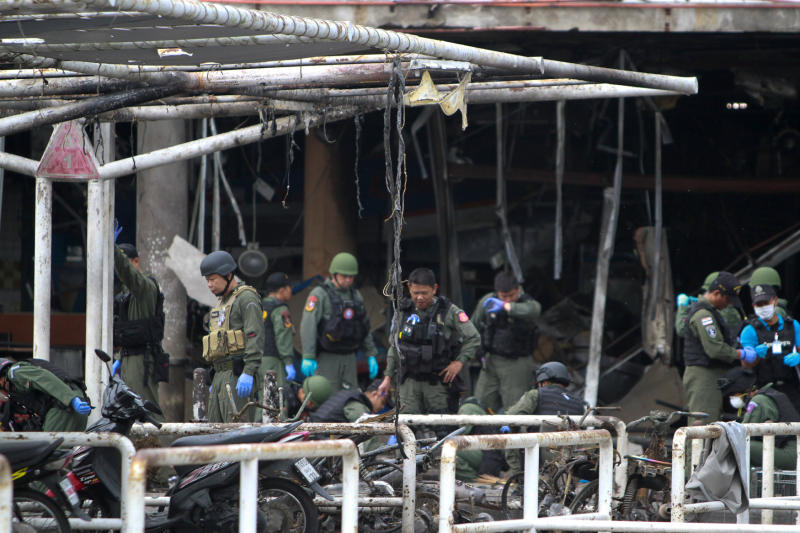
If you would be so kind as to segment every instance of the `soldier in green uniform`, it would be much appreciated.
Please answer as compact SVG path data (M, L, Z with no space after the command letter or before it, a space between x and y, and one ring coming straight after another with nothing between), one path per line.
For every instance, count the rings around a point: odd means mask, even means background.
M363 394L360 390L341 390L334 393L314 411L309 415L308 422L346 422L355 423L362 415L378 413L386 407L386 396L377 391L382 380L374 379Z
M377 350L372 335L362 295L353 285L358 271L358 262L352 254L342 252L333 257L329 268L330 278L312 290L307 299L300 327L302 350L301 370L305 377L317 374L325 376L331 383L334 392L343 389L354 389L358 387L356 352L363 348L368 358L370 380L378 375Z
M502 405L506 410L517 401L530 387L530 378L533 372L533 353L536 343L536 332L534 320L541 313L541 304L523 292L522 288L511 272L501 272L496 275L494 282L495 291L486 295L478 302L471 318L472 322L481 334L484 353L484 364L477 381L475 393L481 404L497 413Z
M683 377L683 385L687 397L688 411L708 413L709 418L696 420L694 423L706 424L719 419L722 406L722 396L715 382L736 363L742 360L747 365L753 365L758 357L753 347L735 348L737 331L731 330L726 324L719 311L731 305L738 305L741 285L733 274L722 271L710 284L708 289L690 308L688 314L688 324L684 336L683 359L686 366Z
M267 371L274 371L277 375L277 386L282 387L286 386L287 379L291 381L297 377L294 365L294 329L289 309L286 303L291 299L292 291L286 274L282 272L275 272L268 277L266 283L267 297L263 299L262 303L265 326L265 345L259 373L262 377Z
M504 465L503 452L499 450L458 450L456 457L456 478L465 482L472 482L479 476L483 474L494 476L499 476ZM465 398L458 411L458 415L484 415L488 414L476 396ZM478 435L495 435L499 432L499 428L495 426L480 426L468 426L465 434Z
M718 380L718 386L723 396L728 398L731 406L739 411L743 423L784 422L800 422L800 414L787 396L773 388L769 383L756 391L756 377L752 370L739 367L731 370ZM781 469L794 470L796 466L796 438L792 436L775 436L774 461L775 468ZM763 442L755 437L750 440L750 461L752 466L762 466L763 450Z
M113 332L114 346L118 348L117 359L121 360L121 377L131 389L138 393L145 400L149 400L159 407L158 383L156 376L157 355L161 354L161 343L163 339L164 325L163 297L154 278L142 272L136 248L130 244L120 244L115 247L115 272L123 285L122 290L115 296Z
M200 266L201 274L205 277L209 290L218 297L218 304L209 313L209 334L203 337L203 357L213 365L214 376L212 382L208 411L209 422L230 422L234 413L226 385L231 386L237 412L249 401L256 400L259 386L258 373L264 348L264 327L260 297L255 289L237 281L234 275L236 263L231 255L224 251L215 251L204 258ZM244 419L251 421L255 419L255 408L245 414Z
M2 407L2 426L4 430L19 431L82 431L86 429L88 415L92 408L85 393L85 388L80 381L70 378L64 371L47 361L38 359L14 362L0 357L0 388L7 398Z
M781 278L778 271L771 267L765 266L754 269L748 284L752 288L758 285L771 285L774 289L776 294L780 295L782 284ZM783 318L788 317L788 301L784 298L779 297L776 310Z
M401 324L398 334L399 355L393 345L389 347L385 376L380 388L381 393L388 393L400 356L402 373L399 384L400 414L448 414L448 401L451 394L457 391L456 380L464 364L474 357L480 344L480 335L466 313L443 296L436 296L438 285L433 271L427 268L418 268L411 272L408 281L410 298L400 302Z
M677 303L677 307L675 315L675 330L678 336L683 338L688 320L688 314L691 304L697 301L699 297L691 297L681 292L676 299ZM739 331L743 318L742 314L736 306L731 305L719 311L722 318L728 328L733 331ZM709 286L718 276L720 272L716 271L709 274L705 279L701 288L703 292L707 291Z
M506 415L582 415L586 409L584 401L568 392L566 388L572 381L565 365L559 362L552 361L542 364L536 371L537 388L527 392L512 406L507 410ZM512 473L516 473L522 470L519 450L506 450L505 457ZM501 426L501 433L507 433L511 431L508 426Z
M304 413L308 414L311 411L315 410L329 399L332 393L332 389L330 381L322 375L314 375L306 378L296 392L296 399L299 401L293 410L295 413L305 399L308 394L312 395L305 407Z

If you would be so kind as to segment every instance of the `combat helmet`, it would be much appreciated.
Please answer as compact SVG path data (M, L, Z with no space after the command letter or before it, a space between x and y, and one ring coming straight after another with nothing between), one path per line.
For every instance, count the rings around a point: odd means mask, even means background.
M329 273L334 274L339 274L349 276L354 276L358 275L358 262L355 256L346 252L341 252L336 254L331 261L329 268Z
M780 290L782 284L780 276L776 269L768 266L762 266L754 270L751 276L749 283L751 287L758 285L771 285Z
M224 277L236 270L237 265L232 256L228 252L219 250L209 254L201 261L200 268L202 276L206 277L213 274L217 274Z
M572 381L565 365L556 361L551 361L541 365L536 372L536 380L538 384L545 381L550 381L564 385L569 385Z

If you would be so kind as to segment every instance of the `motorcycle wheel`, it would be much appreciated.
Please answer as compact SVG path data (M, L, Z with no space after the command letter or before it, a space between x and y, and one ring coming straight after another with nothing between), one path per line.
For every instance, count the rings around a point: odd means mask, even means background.
M258 504L259 509L267 518L267 533L316 533L319 529L319 514L311 496L301 487L293 482L282 479L270 478L259 481Z
M61 533L70 533L71 529L67 517L55 501L44 494L33 490L26 489L14 490L12 509L12 531L27 531Z
M599 484L599 480L591 480L579 489L569 506L571 514L580 514L597 512L597 500Z

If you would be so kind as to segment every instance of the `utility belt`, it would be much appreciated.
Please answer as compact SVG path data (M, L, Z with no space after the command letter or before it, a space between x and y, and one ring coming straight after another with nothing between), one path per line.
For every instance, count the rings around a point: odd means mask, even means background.
M240 329L238 330L227 330L219 329L211 332L203 337L203 358L209 362L213 362L218 359L228 356L242 353L245 349L246 345L244 331Z
M692 366L699 366L710 369L719 370L728 370L733 367L733 363L724 362L722 361L706 357L707 361L700 362L694 363L686 364L687 367Z
M138 346L131 346L123 347L119 348L118 352L120 357L124 357L145 354L151 351L149 345L146 344Z
M241 357L235 357L213 362L213 372L232 371L235 376L240 375L244 370L244 359Z
M145 375L148 376L152 374L156 382L169 382L169 354L162 350L160 343L156 345L152 344L148 344L132 347L123 347L118 350L118 355L122 358L141 355L145 356L144 361L144 365ZM146 356L147 355L152 355L152 360Z

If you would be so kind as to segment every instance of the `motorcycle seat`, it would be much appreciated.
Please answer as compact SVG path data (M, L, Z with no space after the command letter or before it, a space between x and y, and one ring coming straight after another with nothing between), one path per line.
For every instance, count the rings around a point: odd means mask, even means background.
M207 435L198 435L182 437L172 442L171 447L199 446L214 445L241 444L246 443L269 442L277 441L295 430L302 422L297 422L283 426L267 426L242 429Z
M10 464L13 470L17 470L26 467L32 466L43 462L63 443L63 439L57 439L51 442L41 441L0 441L0 454L4 455Z

